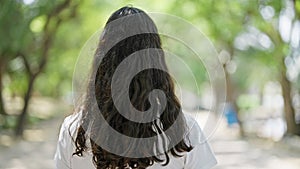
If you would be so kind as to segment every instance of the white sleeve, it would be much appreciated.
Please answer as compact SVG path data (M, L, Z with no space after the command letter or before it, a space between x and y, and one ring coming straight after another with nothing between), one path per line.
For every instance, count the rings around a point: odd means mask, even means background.
M216 165L217 163L217 162L207 142L201 144L199 144L194 147L192 151L188 153L186 158L185 169L209 169Z
M188 124L191 124L191 126L189 134L189 138L193 147L193 149L189 152L187 154L185 162L185 169L209 169L216 165L217 161L214 154L211 149L209 144L202 131L200 127L194 118L190 117L187 118Z
M57 144L57 147L56 152L54 158L56 169L71 169L71 161L73 150L73 143L72 138L69 133L68 131L70 123L70 116L69 115L64 121L61 127Z

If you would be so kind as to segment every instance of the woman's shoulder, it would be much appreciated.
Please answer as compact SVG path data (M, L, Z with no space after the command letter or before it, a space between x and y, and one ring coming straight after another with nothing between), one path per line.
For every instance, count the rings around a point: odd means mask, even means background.
M82 112L80 111L78 112L76 112L69 115L64 118L63 125L70 125L76 121L78 122L82 115Z
M190 141L192 146L193 146L193 150L188 153L186 158L185 165L186 168L194 168L205 169L209 169L216 165L217 163L215 156L207 140L196 119L194 118L198 116L196 114L192 114L184 113L186 120L188 128L188 132L187 137Z
M68 117L65 117L61 127L64 130L68 130L71 132L69 133L74 133L77 129L79 126L79 124L82 114L81 110L80 112L77 112L67 116Z
M203 132L198 123L195 117L198 117L194 114L188 113L184 113L184 116L186 120L187 128L187 135L186 139L188 138L192 145L194 146L198 144L202 143L206 141L206 137L204 136Z

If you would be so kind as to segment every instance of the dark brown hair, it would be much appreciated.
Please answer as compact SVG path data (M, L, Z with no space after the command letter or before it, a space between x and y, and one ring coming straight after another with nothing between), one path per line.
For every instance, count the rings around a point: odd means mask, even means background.
M106 24L96 51L87 90L86 96L84 97L82 115L75 142L76 149L73 155L83 156L83 152L87 150L87 140L90 140L93 157L93 162L97 169L111 169L128 167L142 169L149 167L155 162L160 162L166 165L169 163L169 155L180 157L180 152L187 152L191 150L191 146L184 137L187 127L181 106L174 92L174 83L170 75L166 72L167 68L162 50L160 38L155 25L151 18L147 14L141 10L133 7L123 7L112 14ZM149 49L156 49L156 52L143 52L138 55L143 55L145 59L138 59L131 62L126 71L121 72L121 77L130 80L129 74L135 67L151 67L151 65L158 65L163 69L152 68L148 68L137 73L131 81L129 87L129 98L132 105L139 111L147 111L151 106L158 107L164 98L166 105L163 111L158 118L151 122L143 123L134 122L122 116L116 107L112 95L112 80L115 72L120 63L130 55L136 52ZM135 158L126 155L118 155L104 149L94 138L101 137L106 139L110 139L111 144L121 148L128 147L129 151L134 149L136 145L129 146L128 142L114 139L104 133L106 129L103 122L99 122L95 115L97 113L102 115L111 128L127 136L135 138L148 138L163 133L167 130L171 130L162 137L161 144L167 147L164 153L151 155L150 151L157 148L155 143L149 143L150 146L145 146L138 150L134 150L147 154L143 157ZM158 97L153 101L149 100L149 94L154 88L164 92L164 97ZM131 35L122 39L119 35L130 32L133 27L143 31L142 33ZM140 16L135 18L133 22L128 22L124 17L139 14ZM120 24L110 26L112 22L121 18L125 20ZM117 93L116 97L121 98L124 94L122 91ZM182 138L171 146L178 136ZM107 49L108 44L113 44L112 47ZM93 97L97 103L93 103ZM125 110L130 114L131 110ZM173 124L177 121L177 125Z

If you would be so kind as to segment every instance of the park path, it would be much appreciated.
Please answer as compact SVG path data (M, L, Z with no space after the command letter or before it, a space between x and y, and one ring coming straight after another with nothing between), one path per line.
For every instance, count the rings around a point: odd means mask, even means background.
M280 142L276 142L269 140L263 139L259 139L256 137L250 137L242 139L239 137L237 128L228 128L225 119L222 119L218 125L217 130L209 141L215 153L218 163L218 165L213 169L300 169L300 147L295 147L288 144L282 141ZM201 125L206 124L202 117L207 115L199 115L197 120ZM300 141L298 139L299 143L298 144L300 145Z
M7 141L12 141L13 143L8 147L0 147L0 169L55 169L53 159L55 151L57 138L58 138L58 134L60 125L62 123L63 117L58 116L49 120L42 122L33 128L34 129L27 130L27 135L28 139L20 141L6 140Z
M221 121L217 130L210 142L218 160L218 165L213 169L291 169L300 169L300 150L289 147L280 143L274 143L265 140L253 139L244 140L237 137L235 129L231 129L227 128L225 122ZM65 115L61 115L40 123L28 131L31 135L31 140L14 142L4 135L1 136L2 141L12 141L13 143L10 147L0 146L0 169L53 169L54 167L53 159L59 127ZM198 118L202 118L201 114ZM202 123L201 119L199 121Z

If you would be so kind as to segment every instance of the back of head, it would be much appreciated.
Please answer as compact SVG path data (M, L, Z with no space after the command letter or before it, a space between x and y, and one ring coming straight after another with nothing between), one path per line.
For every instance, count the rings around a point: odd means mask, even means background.
M186 131L186 123L178 100L174 92L174 83L168 72L164 57L164 53L161 47L161 41L156 27L153 21L146 13L139 9L131 7L123 7L112 14L108 20L100 39L98 47L96 51L92 70L84 105L82 122L79 128L75 142L76 144L76 151L74 154L81 156L82 152L86 150L86 141L88 137L92 144L93 160L96 167L101 169L112 168L124 168L124 166L129 166L133 168L145 168L151 165L155 162L165 162L167 165L169 161L169 155L178 156L179 152L191 151L191 147L184 141L183 137ZM143 139L134 143L125 139L116 139L113 134L108 132L110 127L119 133L127 137L134 138L155 138L156 141L143 141ZM114 151L110 151L104 144L110 144ZM157 143L156 136L163 135ZM162 150L158 147L163 147Z

